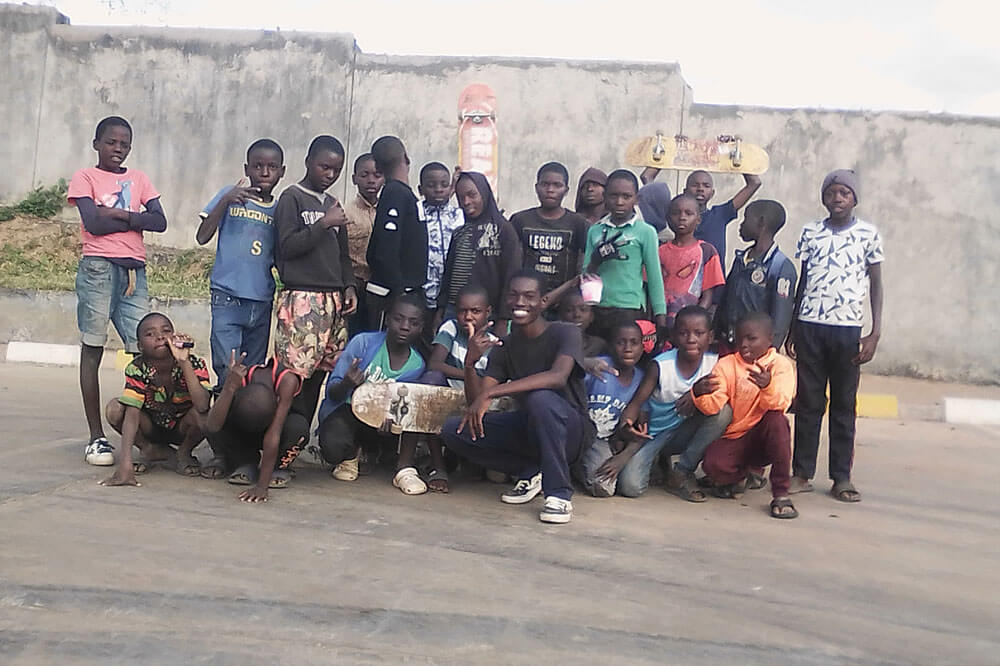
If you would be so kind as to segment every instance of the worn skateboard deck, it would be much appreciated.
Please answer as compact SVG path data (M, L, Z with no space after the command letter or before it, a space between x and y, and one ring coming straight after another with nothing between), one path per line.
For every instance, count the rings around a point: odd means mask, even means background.
M640 138L630 143L626 149L626 161L630 166L693 171L698 170L717 173L764 174L769 166L769 157L766 151L759 146L743 141L740 137L732 135L721 135L714 139L693 139L683 136L669 137L658 131L655 136Z
M388 418L395 424L394 433L406 432L438 434L446 419L462 413L466 405L464 390L447 387L397 382L365 382L356 388L352 396L352 412L364 423L376 429Z
M485 175L498 201L500 197L498 188L499 160L497 118L496 112L497 106L496 94L488 85L477 83L466 87L460 95L458 103L459 129L459 164L463 171L475 171Z

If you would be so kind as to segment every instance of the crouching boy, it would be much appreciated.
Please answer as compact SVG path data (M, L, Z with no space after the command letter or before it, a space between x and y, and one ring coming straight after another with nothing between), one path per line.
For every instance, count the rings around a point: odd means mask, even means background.
M733 410L732 422L720 438L711 444L705 452L703 468L719 496L732 499L742 493L749 469L771 465L770 477L773 499L770 506L771 517L786 519L799 516L789 496L791 456L790 426L785 414L795 393L795 372L790 361L779 354L772 345L773 325L768 314L756 312L748 314L736 327L736 342L737 352L722 358L713 372L715 388L694 387L694 403L699 410L707 414L715 413L728 404Z

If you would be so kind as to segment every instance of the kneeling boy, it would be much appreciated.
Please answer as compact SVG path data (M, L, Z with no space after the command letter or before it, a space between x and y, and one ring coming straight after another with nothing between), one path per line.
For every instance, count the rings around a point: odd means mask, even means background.
M716 413L728 404L732 409L734 418L722 437L711 444L705 453L703 468L721 497L734 498L742 492L744 482L750 469L771 465L770 477L773 499L769 508L773 518L796 518L798 514L789 496L791 457L790 425L785 414L795 393L795 371L790 361L779 354L772 345L773 323L767 314L755 312L749 314L736 326L736 352L721 359L712 373L718 383L714 389L694 388L694 403L704 414Z
M224 384L207 418L206 429L209 441L218 459L202 469L202 475L214 478L230 471L229 482L235 485L249 485L253 487L240 493L239 499L248 502L268 501L268 488L284 488L290 479L289 467L309 439L309 423L304 415L288 412L303 383L300 377L273 358L266 363L247 368L243 363L244 357L236 358L236 351L232 349L230 363Z
M176 456L178 473L193 477L200 473L199 463L190 453L203 438L202 418L209 408L211 386L207 367L202 359L190 353L193 344L189 336L175 333L172 323L165 315L153 312L142 318L137 327L137 342L140 354L125 367L125 385L123 395L106 406L106 417L110 425L121 434L121 454L115 474L102 482L105 486L138 485L134 474L146 472L148 463L168 459L169 445L178 445ZM132 445L139 448L143 458L133 464Z
M513 331L491 350L485 377L480 378L475 371L475 364L486 348L492 345L484 332L471 336L465 363L465 389L469 405L466 415L447 420L441 434L449 449L484 467L513 474L519 479L513 489L500 498L506 503L519 504L529 502L542 491L546 500L539 519L551 523L568 523L572 516L570 465L579 458L583 442L593 441L593 428L587 415L587 396L583 381L584 375L581 332L575 325L546 321L541 315L543 308L543 278L529 271L515 274L507 287L506 304L512 313ZM511 412L486 414L492 399L508 395L518 397L519 409Z

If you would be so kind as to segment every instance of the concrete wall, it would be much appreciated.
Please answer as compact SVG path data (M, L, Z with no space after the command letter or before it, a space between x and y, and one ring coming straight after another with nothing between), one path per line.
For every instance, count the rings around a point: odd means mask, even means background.
M520 59L379 56L359 52L351 35L204 30L75 27L61 24L55 10L0 4L0 79L11 82L0 102L0 141L10 149L0 152L0 197L14 197L34 185L51 183L94 161L91 143L95 120L114 112L130 118L136 130L130 164L146 170L162 193L171 227L157 242L183 247L192 246L197 212L217 188L239 178L246 144L258 136L272 136L286 148L287 184L301 177L305 145L316 133L331 133L346 142L349 162L382 134L398 134L407 143L415 169L430 159L454 164L457 153L457 98L464 85L488 82L498 93L502 206L511 212L534 204L534 171L552 158L566 163L574 179L589 164L609 170L620 165L627 140L656 129L702 137L737 132L770 151L772 167L758 196L783 201L790 221L778 240L790 253L803 222L823 214L817 187L826 171L840 167L858 168L864 184L859 212L881 226L887 250L885 336L872 368L876 371L991 383L1000 382L1000 359L989 343L1000 322L1000 301L996 288L1000 189L996 157L1000 144L1000 121L946 116L709 106L696 104L676 65ZM717 203L741 186L740 177L718 177ZM684 174L671 172L663 176L676 192ZM347 175L332 190L341 197L350 189ZM730 232L730 248L739 245L734 224Z

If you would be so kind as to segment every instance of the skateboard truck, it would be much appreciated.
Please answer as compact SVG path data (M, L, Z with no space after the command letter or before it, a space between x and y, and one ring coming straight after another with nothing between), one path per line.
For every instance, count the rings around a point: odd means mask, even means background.
M656 144L652 150L652 154L653 160L658 162L663 159L666 153L666 149L663 144L663 134L662 130L656 130Z
M721 143L735 143L735 147L729 150L730 161L735 168L739 168L742 162L741 137L732 135L727 135L723 134L718 136L717 140Z

